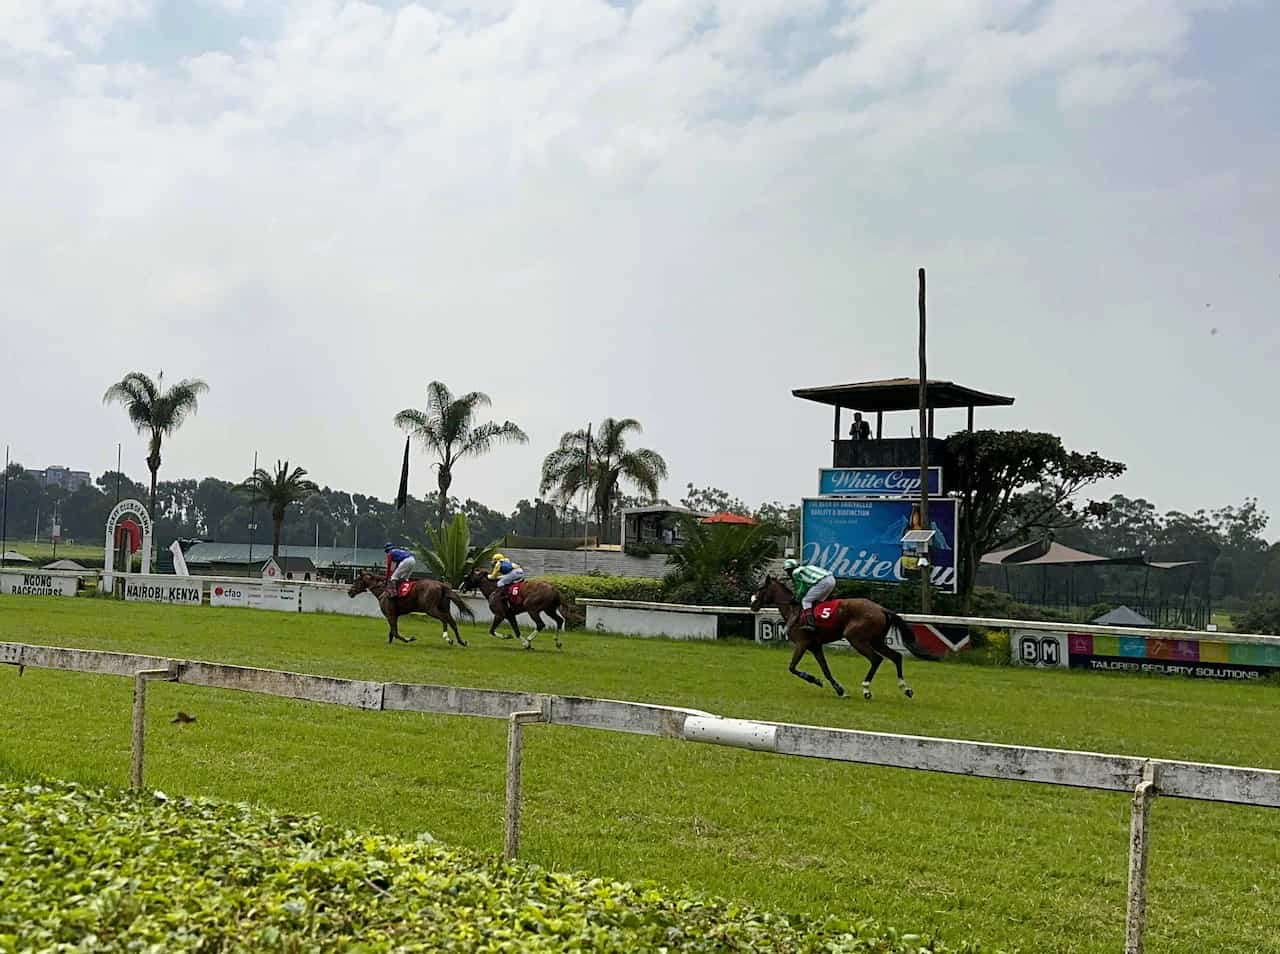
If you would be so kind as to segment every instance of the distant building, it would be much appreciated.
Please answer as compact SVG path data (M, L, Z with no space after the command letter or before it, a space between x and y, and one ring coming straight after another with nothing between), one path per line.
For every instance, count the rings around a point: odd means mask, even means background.
M44 487L56 486L70 493L74 492L84 486L93 484L89 472L72 470L64 466L56 465L40 470L27 469L26 473L38 481Z

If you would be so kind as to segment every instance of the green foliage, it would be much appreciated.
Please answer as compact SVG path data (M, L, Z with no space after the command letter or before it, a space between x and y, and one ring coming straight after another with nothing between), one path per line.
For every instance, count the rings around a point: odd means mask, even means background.
M610 417L603 420L598 430L592 433L585 429L564 433L558 447L545 458L542 467L540 492L552 494L566 504L585 490L590 490L594 511L603 536L607 538L612 514L617 503L623 482L632 484L651 500L657 497L660 481L667 477L667 466L661 455L650 449L629 449L627 435L643 431L640 423L634 419L615 419Z
M459 513L440 533L430 527L426 528L427 538L424 544L423 562L431 574L457 588L476 566L488 566L497 550L496 544L472 545L468 521L465 514Z
M1094 452L1083 454L1066 450L1059 437L1048 433L985 430L960 432L947 439L948 449L965 481L961 489L961 524L964 528L960 569L960 594L963 602L972 592L980 556L1033 531L1081 523L1086 515L1076 512L1074 498L1083 488L1104 479L1120 476L1126 465L1103 458Z
M1280 635L1280 596L1271 596L1253 604L1250 608L1233 619L1235 630L1242 633Z
M662 581L656 579L619 577L600 575L548 575L537 578L555 585L565 597L572 601L585 598L650 602L659 602L663 600L665 587Z
M751 526L702 523L685 517L682 521L683 542L672 550L668 558L670 568L666 580L673 595L681 597L672 601L699 603L709 605L742 605L747 603L768 562L777 555L778 528L765 524Z
M512 422L481 422L476 419L479 411L491 404L489 396L481 392L472 392L455 396L443 382L433 380L428 386L428 398L425 410L410 408L400 411L393 421L436 455L438 498L437 528L443 530L454 465L463 459L483 456L502 443L527 443L527 436L519 426Z
M22 876L0 879L0 950L52 949L67 945L102 951L299 950L357 945L362 952L413 949L630 952L640 950L713 951L917 952L927 945L922 939L883 930L869 920L806 923L685 892L565 874L447 849L425 834L413 843L331 827L314 817L284 816L246 806L153 794L136 796L56 782L0 787L0 868ZM929 943L933 952L960 950Z

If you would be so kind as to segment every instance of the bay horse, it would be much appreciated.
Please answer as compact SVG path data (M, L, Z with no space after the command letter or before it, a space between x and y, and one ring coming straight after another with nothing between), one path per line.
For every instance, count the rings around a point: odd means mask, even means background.
M555 624L554 636L557 650L562 648L561 633L566 623L563 614L568 615L567 603L554 585L541 580L528 580L520 582L522 601L519 607L513 608L508 600L498 592L498 585L483 568L477 567L465 578L460 587L464 593L476 588L485 597L494 615L489 632L492 637L509 638L498 634L495 629L504 619L509 622L517 638L521 640L525 649L532 649L532 640L546 627L540 615L546 613ZM522 613L530 614L536 628L535 634L527 638L521 634L516 618Z
M380 575L362 571L348 589L348 596L352 598L367 590L378 599L380 607L389 624L388 644L397 639L406 643L414 641L415 636L404 637L398 633L397 617L417 612L423 613L442 622L442 637L451 645L455 639L462 648L468 645L462 638L452 614L452 608L456 606L461 616L474 621L474 615L470 608L448 584L435 580L425 579L415 581L407 596L394 598L387 590L386 580Z
M908 699L915 694L903 677L903 656L887 644L889 629L896 629L904 642L916 655L931 659L937 658L918 645L910 625L899 615L866 598L836 599L834 616L829 623L818 623L814 631L799 627L801 604L790 587L783 581L767 575L750 602L752 613L769 606L777 608L784 618L787 634L794 647L788 671L806 681L821 688L821 680L796 667L806 652L812 653L837 695L843 697L846 691L830 672L822 646L843 639L870 661L870 668L862 684L864 700L872 697L870 684L884 658L892 660L897 671L898 686Z

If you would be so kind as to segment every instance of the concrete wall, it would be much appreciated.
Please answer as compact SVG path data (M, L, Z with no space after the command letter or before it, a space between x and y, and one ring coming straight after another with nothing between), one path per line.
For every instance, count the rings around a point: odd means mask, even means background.
M667 557L659 553L647 558L629 556L620 551L602 550L573 551L521 549L512 548L502 550L506 555L521 565L530 576L561 575L581 575L594 570L612 576L659 579L667 572Z
M689 640L715 640L717 635L717 615L713 612L702 612L632 606L604 605L589 602L586 606L586 628L597 632L648 637L666 637Z

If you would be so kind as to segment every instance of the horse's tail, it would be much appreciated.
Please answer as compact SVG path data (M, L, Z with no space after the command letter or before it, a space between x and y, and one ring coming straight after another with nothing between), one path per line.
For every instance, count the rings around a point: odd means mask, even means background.
M585 614L572 602L561 595L559 599L559 604L558 609L565 620L567 625L575 627L585 622Z
M447 599L457 608L459 615L469 620L474 621L475 617L473 611L464 599L455 591L451 587L447 591Z
M884 611L888 621L888 628L885 633L887 637L889 629L896 629L905 645L914 656L931 661L938 661L942 658L919 644L915 637L912 626L898 614L886 609Z

